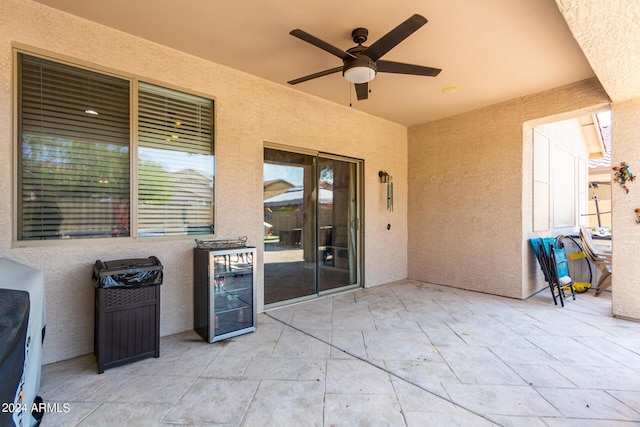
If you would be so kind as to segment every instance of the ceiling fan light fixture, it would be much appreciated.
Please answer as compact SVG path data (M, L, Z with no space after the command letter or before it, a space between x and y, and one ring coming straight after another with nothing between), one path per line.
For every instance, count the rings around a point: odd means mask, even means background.
M366 64L359 63L345 69L343 73L344 78L351 83L358 84L367 83L375 78L376 72L375 65L371 63L364 63Z
M344 79L354 84L358 100L364 100L368 98L369 88L368 83L374 79L378 72L434 77L440 73L441 69L392 61L380 60L384 55L428 22L427 19L418 14L414 14L369 46L362 45L367 41L369 31L365 28L357 28L352 31L352 40L358 45L345 50L341 49L300 29L295 29L290 32L291 35L339 58L343 61L343 66L329 69L298 78L287 82L289 84L294 85L342 71Z

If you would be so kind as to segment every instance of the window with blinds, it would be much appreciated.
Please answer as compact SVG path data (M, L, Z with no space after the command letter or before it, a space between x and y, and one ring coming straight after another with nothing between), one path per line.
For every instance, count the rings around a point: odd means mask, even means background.
M213 101L192 95L140 82L138 88L138 236L160 235L213 234L214 173L213 130Z
M207 99L129 79L115 77L24 54L18 54L18 198L17 239L21 240L202 234L214 233L214 208L213 101ZM130 111L133 93L137 93L138 111ZM131 135L132 122L137 123L138 135ZM138 163L131 167L131 159L134 152ZM131 83L138 84L137 92L131 90ZM137 182L138 189L130 188L130 182Z
M19 145L18 240L129 236L130 164L130 93L128 81L24 55L19 55Z

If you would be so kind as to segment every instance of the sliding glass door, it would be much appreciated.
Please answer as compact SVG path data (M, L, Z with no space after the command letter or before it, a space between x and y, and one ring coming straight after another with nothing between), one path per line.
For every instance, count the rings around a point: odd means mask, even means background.
M357 284L358 280L357 269L358 226L357 205L357 164L335 158L326 158L318 157L319 178L318 228L318 291L320 292Z
M265 149L264 182L265 260L264 266L265 282L265 304L307 297L316 293L316 262L315 258L316 232L315 212L316 208L316 156L270 149Z
M265 280L264 303L269 305L309 298L334 290L359 286L360 245L359 228L359 184L360 162L335 156L308 152L293 152L272 148L264 148L264 225L265 233L264 272Z

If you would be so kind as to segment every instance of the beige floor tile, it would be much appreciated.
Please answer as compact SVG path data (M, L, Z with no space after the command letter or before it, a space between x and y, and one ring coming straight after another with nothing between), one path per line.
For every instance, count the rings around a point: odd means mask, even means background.
M562 414L534 389L528 386L490 385L445 384L444 387L454 403L479 414L483 414L489 417L493 415L534 416L557 416Z
M126 403L176 403L195 381L196 377L165 376L158 370L157 375L151 376L123 375L118 375L98 389L92 390L90 394L86 397L86 401L92 401Z
M247 367L243 376L249 379L264 380L317 381L324 383L327 363L325 359L291 358L253 358Z
M395 361L385 361L385 365L389 371L398 377L428 390L440 390L440 384L449 383L459 383L460 381L454 373L446 363L419 360L403 361Z
M47 387L43 388L41 395L45 401L78 402L88 401L92 395L114 379L116 377L112 375L97 374L97 373L89 373L68 375L57 381L52 381L48 383ZM43 377L47 377L46 373ZM56 386L55 382L59 383Z
M273 351L273 357L296 358L328 358L330 354L330 346L324 342L330 342L330 331L326 330L307 330L308 333L303 333L293 329L287 328L284 331Z
M556 365L525 365L511 364L510 368L514 370L528 385L535 387L551 387L572 388L576 388L578 387L562 374L564 367Z
M98 408L85 418L77 425L80 427L92 427L96 426L113 427L120 427L124 425L140 427L154 427L158 425L171 408L171 404L141 404L119 403L102 403Z
M398 400L404 412L408 411L425 412L451 412L457 409L455 405L450 402L449 397L444 389L441 385L437 388L428 391L404 380L391 376L392 383Z
M427 321L428 322L418 322L420 327L427 335L434 346L462 346L467 344L464 341L448 324L444 323Z
M609 367L621 367L620 363L589 347L581 343L579 338L569 337L543 336L532 336L526 338L534 345L555 358L562 361L565 365L584 366Z
M76 426L84 419L91 416L91 414L102 404L98 402L73 402L59 401L59 402L48 400L47 403L54 404L58 403L60 410L53 411L45 413L40 424L41 427L61 427ZM65 404L69 406L59 406Z
M359 304L358 305L348 306L337 308L333 311L331 321L331 329L336 330L358 330L367 331L376 329L373 317L367 305Z
M607 392L609 394L627 406L633 409L640 414L640 391L621 391L611 390Z
M617 368L594 367L588 366L566 366L561 369L562 375L566 377L579 388L584 389L593 389L627 391L637 390L640 382L640 372L625 367Z
M338 331L332 331L331 342L334 347L331 348L331 358L350 358L354 356L366 359L367 355L365 348L364 341L363 332L359 330L349 331L351 330L342 330Z
M521 377L487 348L483 347L441 346L437 348L439 353L449 366L461 383L466 384L484 384L507 385L526 385Z
M403 427L405 424L401 408L394 395L390 395L368 394L364 395L354 394L332 394L328 393L325 395L324 422L324 426L339 426L349 427L354 426L363 427L376 426Z
M549 418L543 417L542 419L547 427L604 427L602 426L610 427L637 427L639 423L633 422L612 420L608 419L604 420L600 419L592 419L594 420L577 418Z
M491 415L490 419L497 424L502 427L548 427L548 425L543 419L539 417L525 416L511 416L495 415Z
M526 365L564 365L563 361L555 358L540 349L533 347L518 347L490 346L491 352L507 365L519 364Z
M461 339L467 344L474 347L491 347L495 346L517 348L533 348L534 346L523 337L514 332L509 328L497 321L493 320L485 320L481 322L457 322L448 324Z
M640 329L638 329L635 339L631 340L621 339L617 337L581 337L580 342L593 350L599 352L623 366L640 371L640 345L637 345L638 337L640 334Z
M394 332L399 331L421 331L420 327L417 322L403 320L397 315L393 317L385 317L378 319L374 320L376 330L380 331L385 330L389 330Z
M394 392L388 373L369 364L357 359L332 359L327 362L326 392L334 394L344 393L361 394L385 394L392 395Z
M200 423L235 425L239 424L253 397L258 386L258 382L251 380L228 380L200 378L183 395L166 416L163 422L174 422L179 424Z
M467 411L458 409L453 411L436 413L430 412L410 411L404 412L407 427L443 426L452 427L499 427L499 425L492 422L485 418Z
M376 360L425 360L442 361L441 357L435 349L428 337L423 332L391 331L364 331L365 348L369 359Z
M330 307L328 309L324 309L320 311L308 310L295 310L288 322L291 326L305 330L310 329L318 329L331 330L332 326L331 321L332 313Z
M597 419L640 422L640 413L632 409L606 392L599 390L584 390L552 388L542 388L538 390L541 395L555 406L561 414L569 418Z
M256 341L238 339L242 337L238 337L221 343L223 347L218 356L231 357L271 357L277 342L277 339L255 342Z
M640 339L640 324L612 318L610 292L595 299L592 294L582 294L562 308L554 306L547 290L522 301L407 280L403 280L374 288L353 291L277 309L258 315L258 331L209 345L192 331L161 338L161 356L107 370L98 376L94 357L89 355L43 367L40 393L47 402L69 403L69 412L47 413L41 426L183 425L244 427L263 426L474 426L621 426L640 425Z
M208 378L218 378L222 379L239 378L243 377L248 366L252 359L248 357L232 357L218 356L205 367L201 374L201 377Z
M319 381L294 381L266 380L261 382L241 424L244 427L259 427L268 426L279 427L322 426L322 419L324 384Z

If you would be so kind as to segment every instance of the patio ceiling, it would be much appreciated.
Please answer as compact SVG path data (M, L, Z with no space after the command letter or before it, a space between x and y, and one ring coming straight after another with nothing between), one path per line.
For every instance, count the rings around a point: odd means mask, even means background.
M594 72L568 27L554 0L487 0L483 1L451 0L406 0L401 2L381 1L376 2L331 0L316 2L253 0L216 1L204 0L109 0L37 0L41 3L176 49L342 105L353 103L353 108L405 125L419 124L592 77ZM352 87L337 73L292 86L285 83L295 78L342 65L340 59L290 35L291 29L300 28L344 50L352 47L351 32L356 26L369 28L369 45L414 13L424 15L430 21L385 55L383 59L442 68L441 74L434 78L381 73L371 83L372 92L366 101L357 101ZM572 7L577 1L559 1L570 15L572 29L582 40L588 38L586 51L600 60L602 47L589 28L599 23L584 18L584 7ZM456 93L443 93L442 88L457 84L461 87ZM599 61L596 68L606 77L608 73Z

